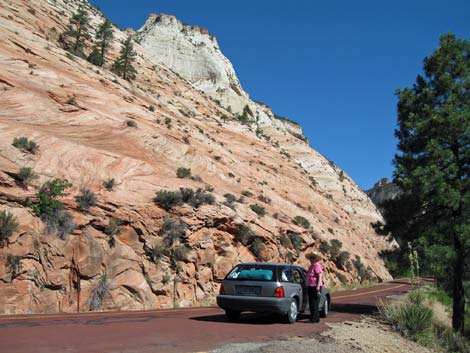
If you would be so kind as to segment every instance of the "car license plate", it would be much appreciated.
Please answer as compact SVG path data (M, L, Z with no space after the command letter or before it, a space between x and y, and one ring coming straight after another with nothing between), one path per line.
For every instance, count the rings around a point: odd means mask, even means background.
M237 294L246 295L258 295L260 292L261 287L249 286L237 286Z

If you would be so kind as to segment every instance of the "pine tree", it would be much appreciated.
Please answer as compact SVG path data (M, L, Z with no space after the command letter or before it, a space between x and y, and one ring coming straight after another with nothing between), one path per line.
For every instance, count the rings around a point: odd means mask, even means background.
M98 66L103 66L105 62L105 57L108 50L114 37L114 32L111 21L109 19L105 19L104 23L101 23L97 30L95 38L96 38L96 43L92 51L88 57L88 61Z
M470 279L470 168L470 42L456 37L450 33L440 37L440 45L433 54L424 60L424 76L419 75L413 87L397 90L398 101L398 128L395 133L399 141L398 146L399 153L395 158L395 181L403 191L401 197L391 202L386 206L385 215L388 230L403 241L412 241L427 261L427 270L437 277L438 283L449 284L447 290L452 294L453 300L452 326L455 332L464 333L465 298L464 281Z
M67 26L65 31L59 36L59 41L65 49L74 54L81 57L85 57L83 50L86 45L86 40L90 40L91 38L89 31L90 26L88 14L84 9L80 7L70 20Z
M130 81L135 79L137 71L132 64L135 61L136 53L133 48L132 38L130 36L122 42L122 46L121 48L120 55L115 61L112 67L112 71L114 72L126 80Z

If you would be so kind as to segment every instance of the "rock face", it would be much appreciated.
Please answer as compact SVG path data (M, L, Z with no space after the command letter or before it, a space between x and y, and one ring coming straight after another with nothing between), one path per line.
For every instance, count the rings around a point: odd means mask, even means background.
M397 197L400 193L400 189L392 182L387 178L383 178L375 184L372 188L366 191L366 193L369 197L380 210L382 205L385 201L393 199Z
M18 225L0 251L0 313L53 312L82 310L128 310L200 305L213 302L221 280L232 266L241 261L287 261L307 266L305 253L337 239L342 243L342 256L325 252L325 266L330 284L368 279L386 280L391 278L378 254L391 246L385 239L376 235L370 224L382 220L371 201L345 173L308 146L297 124L275 118L268 106L249 101L227 59L222 56L215 40L203 30L182 25L171 16L151 16L139 33L143 45L136 45L138 79L131 84L108 71L126 33L115 29L116 38L105 66L100 68L67 53L57 45L57 39L81 1L39 0L24 2L5 0L0 5L0 200L0 210L15 216ZM31 207L42 184L54 178L64 178L74 184L60 200L76 226L74 231L61 237L49 230ZM200 189L214 197L201 206L189 201L166 210L153 201L158 191L177 191L181 188ZM248 120L243 123L222 104L215 101L213 88L224 85L236 93L227 94L226 103L240 99L239 109L247 109ZM169 51L176 66L161 60L152 48L162 50L173 41L150 44L150 32L175 39L182 50ZM184 31L194 33L194 43L206 43L206 55L193 62L190 55L179 57L179 52L188 52ZM76 198L85 188L94 193L98 202L87 211L80 210ZM11 145L17 137L26 137L40 145L35 155ZM39 176L24 187L18 181L19 168L27 166ZM103 18L99 11L85 4L95 30ZM177 178L177 168L190 168L192 178ZM111 177L116 181L112 191L103 187L103 182ZM214 85L204 77L216 73Z

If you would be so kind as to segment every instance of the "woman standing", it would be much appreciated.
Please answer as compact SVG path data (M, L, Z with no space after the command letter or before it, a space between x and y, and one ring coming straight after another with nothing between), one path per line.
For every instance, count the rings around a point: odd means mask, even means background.
M309 300L310 314L310 321L316 323L320 322L319 303L320 302L321 290L323 285L322 274L323 270L320 262L322 258L320 254L316 253L312 253L306 256L309 259L311 264L308 270L307 275L308 296Z

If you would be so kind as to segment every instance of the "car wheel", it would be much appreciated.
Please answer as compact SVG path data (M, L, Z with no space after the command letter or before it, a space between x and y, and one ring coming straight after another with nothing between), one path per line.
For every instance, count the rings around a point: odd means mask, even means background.
M325 301L324 305L321 311L320 312L320 317L322 318L326 318L328 315L329 306L329 302L328 297L325 300Z
M230 321L235 321L239 319L240 317L240 312L238 311L229 310L225 310L225 313L227 317Z
M287 321L287 322L291 324L296 322L297 320L298 312L298 308L297 301L294 299L293 298L290 304L289 309L289 310L286 317Z

